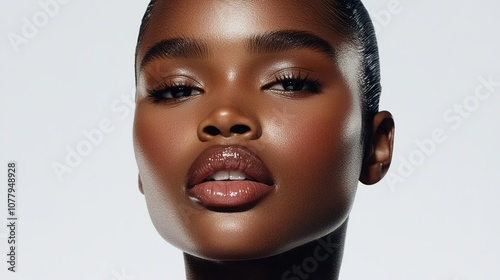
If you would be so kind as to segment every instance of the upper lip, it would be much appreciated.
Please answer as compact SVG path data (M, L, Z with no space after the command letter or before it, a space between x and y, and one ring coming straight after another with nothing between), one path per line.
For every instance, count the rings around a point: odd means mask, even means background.
M264 164L255 153L244 147L240 146L214 146L208 148L200 154L191 166L188 177L188 188L191 188L203 182L210 176L219 171L237 171L245 173L251 179L258 182L269 185L273 185L273 180L270 172Z

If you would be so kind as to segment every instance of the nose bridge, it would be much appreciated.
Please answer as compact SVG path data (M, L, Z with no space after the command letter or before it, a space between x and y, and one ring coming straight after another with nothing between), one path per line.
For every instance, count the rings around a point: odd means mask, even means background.
M218 137L229 138L234 137L243 138L249 140L253 140L259 138L262 132L260 123L257 116L252 108L252 102L246 102L247 98L244 97L242 92L236 92L235 88L229 89L212 93L210 98L207 102L209 109L200 122L198 128L198 135L201 141L208 141Z

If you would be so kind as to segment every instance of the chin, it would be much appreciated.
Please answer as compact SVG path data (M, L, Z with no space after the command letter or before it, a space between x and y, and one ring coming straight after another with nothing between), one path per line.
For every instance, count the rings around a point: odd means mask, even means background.
M219 219L220 224L214 226L207 217L200 219L204 221L196 226L200 231L194 230L189 233L190 239L176 240L178 243L164 235L166 240L187 254L198 258L213 261L240 261L264 259L282 254L308 243L312 242L337 230L344 224L347 218L331 221L313 230L309 226L298 227L296 223L280 223L265 221L254 221L242 219L241 216L237 219L238 214L230 213L232 214L224 213L224 223ZM205 225L203 222L209 222Z

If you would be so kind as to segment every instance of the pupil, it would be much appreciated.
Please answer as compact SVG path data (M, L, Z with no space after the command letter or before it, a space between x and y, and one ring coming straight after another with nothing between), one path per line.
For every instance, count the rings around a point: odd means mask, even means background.
M192 93L191 92L188 88L184 87L179 87L177 88L172 90L172 96L175 97L183 97L188 96Z
M287 90L302 90L304 86L304 82L300 81L285 81L283 84L284 89Z

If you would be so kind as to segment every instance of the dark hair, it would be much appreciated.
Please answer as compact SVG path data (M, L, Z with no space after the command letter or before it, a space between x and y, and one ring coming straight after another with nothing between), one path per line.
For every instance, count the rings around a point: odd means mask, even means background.
M379 109L379 102L381 90L380 77L380 67L378 47L374 26L366 9L360 0L325 0L325 6L329 18L325 20L331 24L335 30L350 39L360 48L362 68L362 74L361 83L363 106L363 124L365 135L369 135L367 124L371 123L372 116L377 113ZM147 8L141 24L138 39L139 44L150 19L152 10L157 0L151 0Z
M343 32L345 36L353 40L360 49L361 56L362 74L361 85L364 110L364 117L365 121L370 119L379 111L379 102L381 90L380 77L380 65L378 47L374 26L368 13L364 6L360 0L327 0L327 6L333 11L329 13L334 15L334 20L341 26L345 26L349 29Z

